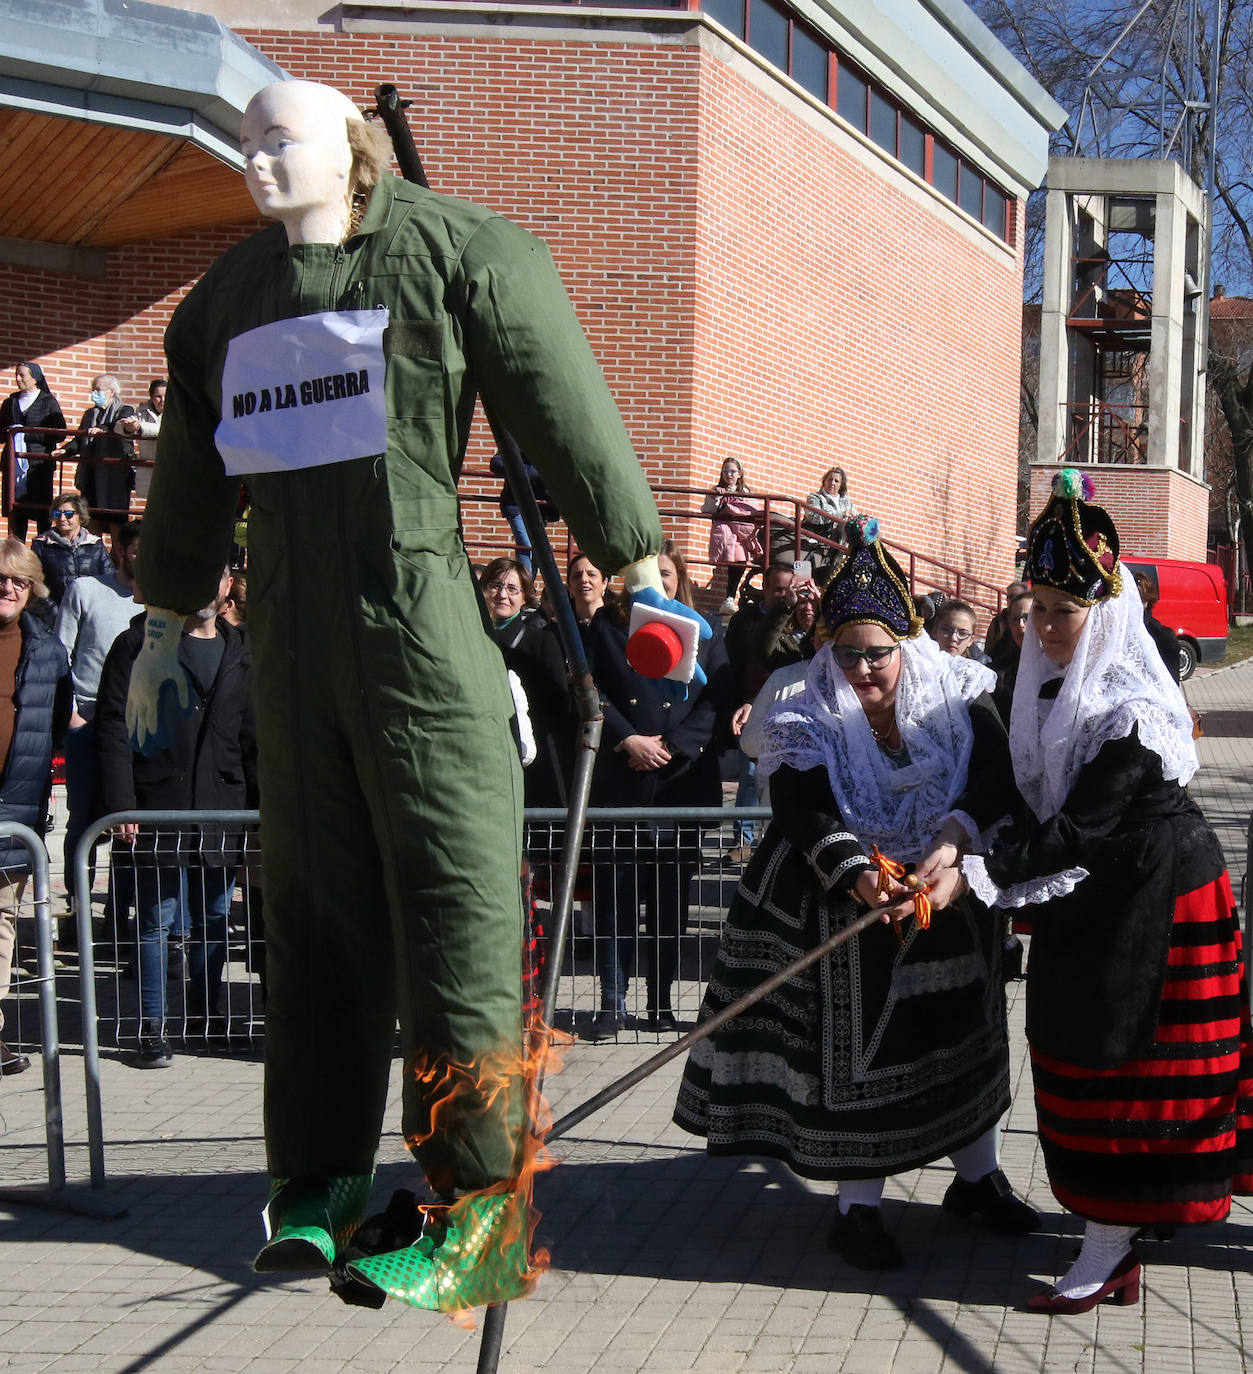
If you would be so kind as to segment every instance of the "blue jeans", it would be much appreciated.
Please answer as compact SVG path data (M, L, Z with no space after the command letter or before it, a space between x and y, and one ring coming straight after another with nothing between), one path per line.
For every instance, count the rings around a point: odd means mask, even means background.
M513 533L515 546L514 555L517 561L529 574L532 568L531 551L531 545L528 533L522 517L520 513L506 518Z
M187 1008L191 1015L218 1015L227 949L227 916L233 892L235 872L229 868L193 868L188 872L187 905L192 943L187 958L188 983ZM166 982L168 967L168 938L180 905L183 869L140 867L136 871L136 902L138 917L138 964L140 1014L143 1020L163 1020L166 1013Z

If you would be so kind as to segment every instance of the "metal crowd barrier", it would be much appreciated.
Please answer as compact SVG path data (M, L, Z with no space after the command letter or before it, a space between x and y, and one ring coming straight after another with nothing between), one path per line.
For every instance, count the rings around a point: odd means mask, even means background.
M14 891L12 903L5 902L15 921L12 994L5 1003L4 1041L14 1052L38 1051L39 1074L33 1063L24 1075L5 1075L0 1082L0 1150L5 1158L0 1199L31 1202L54 1201L66 1183L63 1116L60 1073L60 1047L56 1000L48 852L42 838L25 825L0 823L0 835L23 846L30 858L29 872L20 895ZM47 1185L13 1185L6 1182L22 1172L22 1165L8 1156L30 1148L21 1142L22 1128L10 1128L10 1121L22 1115L9 1109L13 1098L32 1092L41 1092ZM34 940L34 965L26 953L31 935ZM28 1015L32 991L36 1006L36 1017Z
M100 1044L130 1056L139 1050L142 999L153 1005L153 976L163 981L163 1031L176 1056L255 1052L263 1038L265 969L259 816L255 811L135 812L107 815L85 831L74 858L73 888L78 932L91 1181L99 1189L105 1181L100 1079ZM770 813L763 808L590 809L576 888L576 914L563 958L555 1025L584 1039L656 1041L694 1026L726 912L743 866L726 857L742 841L741 826L764 827ZM527 1000L538 1003L549 949L550 914L566 816L560 809L525 812L523 890L528 922L524 968ZM168 963L151 951L160 941L150 917L147 953L140 938L138 906L153 910L158 899L166 903ZM129 823L143 826L146 837L136 846L116 832ZM221 985L214 976L215 945L221 961ZM621 998L612 996L619 976Z

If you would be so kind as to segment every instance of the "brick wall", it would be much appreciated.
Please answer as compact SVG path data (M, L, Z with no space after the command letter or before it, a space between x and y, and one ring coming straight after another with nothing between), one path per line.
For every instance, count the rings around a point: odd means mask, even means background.
M995 244L753 64L715 41L694 42L695 27L684 37L640 41L245 31L244 36L295 75L332 82L363 105L382 78L412 97L411 122L432 186L500 209L549 243L651 479L705 488L728 452L743 457L755 487L805 496L832 462L848 467L857 500L880 517L887 534L931 556L1003 584L1012 562L1021 279L1019 258ZM14 273L0 267L0 321L40 316L21 352L49 356L62 398L83 402L91 372L108 365L136 399L161 368L160 335L170 311L195 274L243 230L140 245L111 253L106 284L29 280L15 304ZM504 528L492 499L497 486L465 480L469 540L500 540ZM704 555L705 530L666 519L693 554ZM481 426L467 458L471 474L484 467L491 443ZM696 507L700 496L662 499L667 511Z
M1111 465L1096 465L1078 469L1090 474L1095 488L1095 501L1107 509L1119 532L1121 548L1125 553L1205 562L1207 543L1208 487L1174 470L1148 467L1118 467ZM1048 499L1057 464L1033 464L1031 471L1031 518L1039 514Z

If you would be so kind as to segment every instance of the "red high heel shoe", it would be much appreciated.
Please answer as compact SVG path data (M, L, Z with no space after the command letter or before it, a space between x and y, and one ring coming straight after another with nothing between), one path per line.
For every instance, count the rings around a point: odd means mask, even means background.
M1028 1311L1068 1315L1083 1314L1104 1301L1124 1306L1137 1304L1140 1296L1141 1266L1133 1251L1128 1251L1105 1283L1093 1293L1083 1298L1068 1298L1058 1293L1055 1287L1049 1286L1026 1300L1025 1307Z

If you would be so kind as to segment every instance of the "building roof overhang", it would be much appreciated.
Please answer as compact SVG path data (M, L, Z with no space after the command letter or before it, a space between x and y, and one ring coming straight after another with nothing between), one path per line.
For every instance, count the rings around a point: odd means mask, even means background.
M251 219L256 214L242 181L238 134L244 106L258 88L284 76L283 71L212 16L129 0L0 0L0 137L10 192L0 210L0 259L93 273L93 249Z

